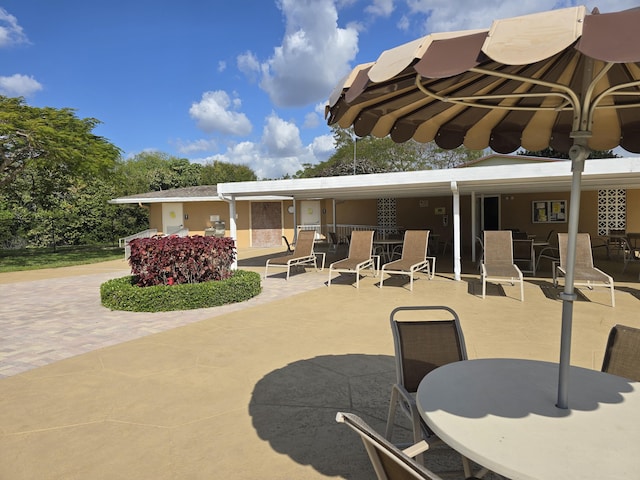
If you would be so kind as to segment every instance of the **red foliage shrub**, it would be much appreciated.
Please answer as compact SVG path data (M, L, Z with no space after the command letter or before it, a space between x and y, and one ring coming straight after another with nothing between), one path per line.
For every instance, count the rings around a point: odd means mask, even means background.
M137 286L169 285L189 283L198 283L215 280L223 280L228 278L232 275L231 266L236 256L234 241L230 238L195 236L180 237L174 236L133 239L130 243L131 251L129 261Z

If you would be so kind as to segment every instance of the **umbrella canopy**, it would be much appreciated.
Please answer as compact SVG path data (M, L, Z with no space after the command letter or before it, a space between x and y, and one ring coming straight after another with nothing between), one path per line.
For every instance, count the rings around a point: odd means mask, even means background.
M391 137L396 143L413 139L420 142L435 141L441 148L452 149L461 145L476 150L489 147L498 153L511 153L520 147L537 152L548 147L570 154L573 175L568 228L567 274L563 302L558 398L558 407L568 407L568 374L573 310L575 249L580 203L581 175L590 150L608 150L620 146L631 152L640 154L640 8L619 12L602 14L596 9L589 14L584 5L494 21L490 29L432 34L384 52L375 62L357 66L333 92L326 108L327 123L353 128L357 136Z

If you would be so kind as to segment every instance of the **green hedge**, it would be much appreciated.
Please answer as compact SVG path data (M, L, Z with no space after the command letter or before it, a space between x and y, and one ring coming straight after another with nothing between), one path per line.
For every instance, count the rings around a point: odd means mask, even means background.
M164 285L141 287L134 285L134 276L129 276L113 279L102 284L100 290L102 305L113 310L119 310L139 312L150 312L184 310L213 307L247 300L257 295L261 292L260 274L255 272L236 270L231 278L224 280L199 283L174 285L170 286Z

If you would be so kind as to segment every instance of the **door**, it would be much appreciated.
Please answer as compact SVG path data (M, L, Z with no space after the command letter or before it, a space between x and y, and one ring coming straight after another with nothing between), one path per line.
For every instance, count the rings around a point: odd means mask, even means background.
M282 207L281 202L251 202L251 247L276 247L282 245Z
M183 203L162 203L162 230L165 235L169 235L176 232L182 228L183 224Z
M482 199L481 226L481 230L500 230L500 196L484 196Z

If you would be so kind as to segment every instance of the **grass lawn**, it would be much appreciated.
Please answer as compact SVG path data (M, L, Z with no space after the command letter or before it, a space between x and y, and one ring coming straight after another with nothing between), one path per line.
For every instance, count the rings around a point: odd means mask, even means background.
M33 248L17 250L0 250L0 272L6 272L41 269L44 268L53 268L92 263L114 260L123 258L124 253L122 248L110 246L70 246L65 247L56 247L55 253L52 248Z

